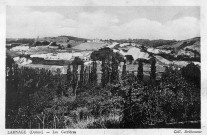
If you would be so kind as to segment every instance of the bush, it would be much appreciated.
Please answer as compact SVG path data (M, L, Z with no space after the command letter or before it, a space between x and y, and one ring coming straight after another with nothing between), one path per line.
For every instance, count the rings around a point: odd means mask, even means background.
M182 74L185 78L187 81L195 83L200 89L200 79L201 81L200 74L201 76L200 72L200 68L193 63L191 63L186 66L187 67L182 68Z

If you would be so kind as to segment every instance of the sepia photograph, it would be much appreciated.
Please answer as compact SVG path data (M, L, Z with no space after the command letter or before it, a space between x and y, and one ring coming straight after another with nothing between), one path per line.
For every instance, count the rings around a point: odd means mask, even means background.
M5 66L5 91L5 128L8 129L196 129L201 130L201 49L200 6L20 6L10 5L6 7L6 25Z

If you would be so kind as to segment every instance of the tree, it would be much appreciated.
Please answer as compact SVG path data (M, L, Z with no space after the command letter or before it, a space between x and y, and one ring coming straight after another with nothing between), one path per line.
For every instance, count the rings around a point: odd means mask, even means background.
M78 65L77 64L73 64L73 72L72 70L73 77L72 84L73 92L75 95L76 86L77 88L78 78L78 70L77 72L78 68Z
M138 72L137 77L140 81L143 81L143 64L142 60L139 60L138 66L139 64L138 68Z
M125 78L127 73L126 70L126 61L124 61L124 63L122 71L122 78Z
M112 66L111 79L111 83L117 83L119 78L118 64L119 64L118 60L114 57L112 59Z
M91 56L91 59L95 61L98 60L102 61L104 58L105 60L108 59L109 61L109 57L110 59L113 54L114 54L112 49L105 47L107 48L102 48L97 51L92 52L90 58Z
M37 42L34 42L33 46L41 46L43 44L39 41L35 41Z
M142 45L141 48L142 53L143 52L147 52L147 48L146 47Z
M95 86L97 83L97 62L95 61L93 61L93 63L91 71L92 82Z
M128 60L131 65L132 63L132 62L134 59L132 55L125 55L127 62Z
M43 41L42 44L43 45L49 45L51 43L47 41Z
M60 46L56 44L58 43L55 42L52 42L51 45L52 46Z
M156 62L155 57L152 57L150 61L151 61L151 69L150 78L151 80L155 80L156 78Z
M82 65L83 64L83 60L78 57L75 57L73 61L72 60L72 65Z
M72 45L71 44L67 44L67 48L72 48Z
M83 65L83 61L78 57L74 57L76 58L72 61L73 68L73 72L72 70L73 74L72 72L73 76L72 85L73 89L73 93L76 93L76 89L78 86L78 65Z
M69 86L71 84L72 76L71 68L70 65L71 67L70 63L69 63L67 71L67 79Z
M102 87L105 87L106 83L106 72L107 72L106 68L105 59L102 59L102 65L101 63L102 70L101 68L102 74L101 79Z
M200 68L193 63L188 64L187 66L182 68L181 71L182 71L182 75L184 76L186 80L190 82L194 82L199 88L200 86L200 81L201 77L200 79L201 72L200 74Z
M81 65L80 76L80 84L81 86L84 82L84 64Z
M15 63L12 57L11 56L7 56L6 59L6 67L12 68L12 65Z
M98 60L102 61L102 66L101 64L102 70L102 75L101 79L102 85L104 88L105 86L108 82L110 82L112 76L110 75L113 74L113 75L118 76L114 74L118 74L112 72L116 72L118 69L117 64L118 66L119 62L124 60L123 56L118 53L114 53L112 49L108 48L102 48L97 51L92 52L91 57L92 60L94 61ZM111 62L112 64L113 67L111 67ZM111 71L112 69L113 71Z

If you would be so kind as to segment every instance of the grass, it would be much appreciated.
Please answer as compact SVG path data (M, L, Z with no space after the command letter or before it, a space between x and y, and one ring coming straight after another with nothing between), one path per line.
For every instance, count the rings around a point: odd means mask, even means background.
M82 129L86 129L103 128L101 129L108 128L106 129L111 128L120 128L120 116L116 115L112 115L112 114L108 116L103 116L96 118L91 116L86 118L86 119L79 120L79 119L75 121L73 119L69 118L67 119L70 121L66 127L67 128Z

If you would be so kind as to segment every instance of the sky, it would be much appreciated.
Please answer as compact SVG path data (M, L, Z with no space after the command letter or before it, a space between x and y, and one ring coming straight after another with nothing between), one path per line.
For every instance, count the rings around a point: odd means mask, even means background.
M190 38L200 36L200 7L190 6L186 7L180 6L163 7L153 6L144 6L140 7L134 6L75 6L63 6L59 7L51 6L26 7L16 6L8 6L6 12L7 10L6 23L6 34L7 38L26 38L47 37L64 35L73 36L92 39L96 38L103 39L129 39L127 38L136 39L172 39L181 40Z

